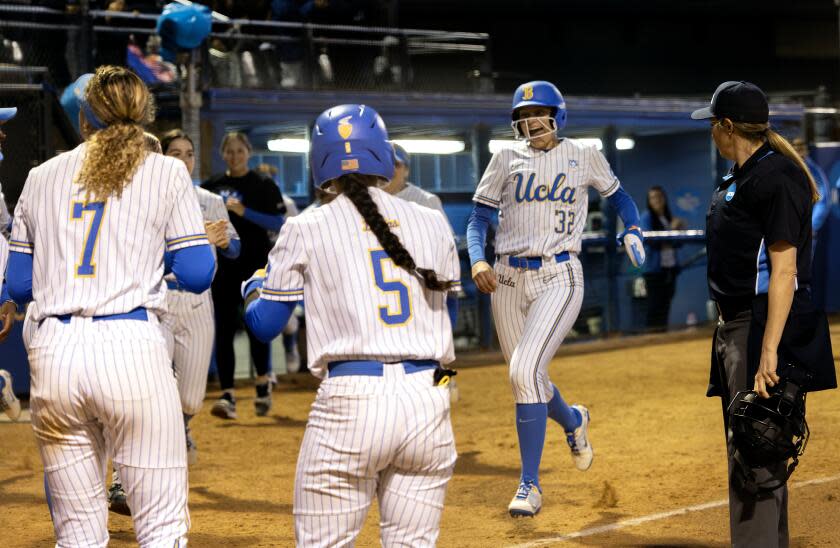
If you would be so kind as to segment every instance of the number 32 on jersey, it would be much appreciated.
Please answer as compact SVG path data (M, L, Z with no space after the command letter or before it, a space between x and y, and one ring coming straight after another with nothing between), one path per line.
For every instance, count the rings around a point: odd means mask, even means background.
M71 202L71 220L84 222L91 221L86 226L85 236L80 261L75 266L75 273L76 277L94 277L96 274L96 265L94 261L94 256L98 242L99 234L106 206L105 202Z

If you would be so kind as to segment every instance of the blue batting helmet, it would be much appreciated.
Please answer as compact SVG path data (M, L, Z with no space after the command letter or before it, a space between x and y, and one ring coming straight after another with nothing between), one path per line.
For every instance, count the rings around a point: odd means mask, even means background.
M513 97L512 106L512 119L516 121L516 111L520 108L528 106L542 106L551 108L553 112L552 116L556 119L557 130L565 128L567 115L565 101L559 90L552 83L545 81L532 81L520 85L516 90Z
M156 32L161 36L162 46L164 57L173 57L176 50L190 50L198 47L211 32L212 22L212 15L209 7L197 4L185 5L170 2L163 10L157 21Z
M355 173L378 176L387 179L391 179L394 171L394 150L388 139L387 130L383 121L375 110L365 105L348 104L334 107L325 111L316 119L310 146L310 164L315 185L320 187L323 183L349 173Z

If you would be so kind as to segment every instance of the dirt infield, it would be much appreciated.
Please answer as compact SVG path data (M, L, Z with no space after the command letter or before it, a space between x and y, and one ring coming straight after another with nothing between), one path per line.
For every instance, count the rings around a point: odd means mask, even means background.
M705 398L710 342L705 338L560 357L551 364L552 378L568 401L588 404L592 415L592 441L596 454L593 468L585 473L574 470L560 427L550 423L541 477L544 494L543 512L534 519L511 520L505 509L517 486L519 469L512 400L505 365L464 368L458 376L461 400L452 410L460 461L447 495L439 547L526 547L565 545L620 546L728 546L724 441L719 400ZM254 417L251 387L240 388L240 421L225 423L209 415L212 393L192 425L200 449L199 464L190 470L191 547L293 546L292 490L295 462L315 384L300 376L280 385L271 417ZM809 395L808 418L813 434L790 495L793 546L840 546L840 458L840 393L833 391ZM52 529L43 492L42 469L29 424L0 424L0 528L3 547L52 546ZM130 519L111 515L112 547L134 545ZM376 513L372 510L357 546L378 546ZM836 354L840 354L840 324L831 328Z

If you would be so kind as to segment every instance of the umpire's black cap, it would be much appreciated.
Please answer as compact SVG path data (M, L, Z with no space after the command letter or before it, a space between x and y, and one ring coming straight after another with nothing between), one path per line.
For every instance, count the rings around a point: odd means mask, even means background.
M736 122L753 123L767 123L769 119L769 108L767 99L763 91L757 86L751 83L743 81L726 81L718 86L712 97L710 106L696 110L691 115L691 119L728 118Z

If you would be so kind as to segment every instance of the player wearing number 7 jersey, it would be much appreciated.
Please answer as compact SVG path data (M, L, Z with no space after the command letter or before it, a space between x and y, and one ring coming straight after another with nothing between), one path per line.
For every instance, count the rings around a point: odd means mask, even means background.
M38 304L32 319L37 328L29 342L32 424L44 467L57 546L104 546L108 545L108 512L104 484L105 465L109 456L123 479L139 546L183 546L188 532L186 446L178 391L158 319L166 309L166 285L164 281L164 249L172 253L171 268L181 286L199 294L210 287L215 266L196 195L182 161L146 151L142 126L153 119L151 95L138 76L124 68L105 66L88 76L82 90L80 125L86 141L77 148L53 158L30 172L15 211L7 279L9 293L19 304L34 299Z
M296 302L305 297L307 309L309 369L323 380L308 420L297 465L294 500L297 546L312 548L353 545L375 495L379 501L382 545L422 548L435 546L446 486L452 474L456 455L450 419L449 393L445 385L452 373L439 366L455 359L446 295L459 287L459 261L451 230L440 212L391 196L379 188L392 177L395 162L383 121L374 110L363 105L343 105L326 110L314 123L310 160L316 185L329 183L338 196L328 204L287 220L269 257L269 270L259 298L248 305L245 322L255 335L265 341L281 332Z
M493 315L502 350L509 367L509 375L516 404L516 421L522 468L519 487L508 508L511 516L534 516L542 506L538 473L546 432L547 417L562 425L577 469L588 470L594 456L588 437L589 413L583 405L568 406L548 376L548 364L576 320L583 298L583 272L577 256L588 209L587 186L592 186L617 209L627 229L620 237L633 264L644 262L638 211L632 199L621 187L602 154L593 146L586 146L574 139L558 138L556 132L566 126L565 100L555 86L542 80L522 84L513 95L512 126L519 143L494 153L472 199L476 202L467 230L472 275L480 291L492 294ZM495 264L492 268L485 257L486 235L491 216L498 209L499 221L495 244Z

